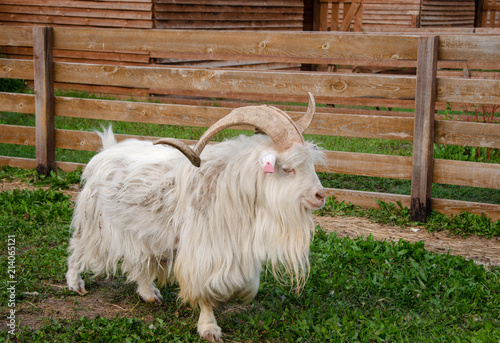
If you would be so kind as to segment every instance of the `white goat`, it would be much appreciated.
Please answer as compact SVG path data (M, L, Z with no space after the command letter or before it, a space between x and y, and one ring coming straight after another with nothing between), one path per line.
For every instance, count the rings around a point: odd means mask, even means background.
M191 163L177 150L145 141L129 140L117 144L110 129L101 134L104 150L91 159L82 176L85 184L77 200L72 222L73 236L70 242L67 278L69 288L82 295L87 293L79 273L89 268L95 274L115 274L118 268L132 281L139 283L137 291L144 300L161 303L162 298L154 283L178 282L182 299L201 309L197 332L205 339L219 341L222 335L213 313L213 307L236 298L251 301L258 291L262 263L269 262L275 275L288 274L297 288L303 287L309 268L308 253L314 226L311 211L324 205L325 193L314 170L314 164L322 159L323 154L315 145L303 140L302 133L309 125L314 114L314 100L311 94L307 114L295 123L284 112L270 106L249 106L236 109L209 128L193 149L172 139L163 139L155 143L174 145L188 157ZM255 126L267 135L243 136L206 148L200 158L200 153L211 138L222 129L241 123Z

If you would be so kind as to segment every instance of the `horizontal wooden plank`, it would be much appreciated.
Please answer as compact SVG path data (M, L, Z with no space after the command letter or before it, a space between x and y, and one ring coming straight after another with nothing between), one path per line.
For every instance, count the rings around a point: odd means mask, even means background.
M354 204L363 208L378 208L377 199L387 203L391 203L395 204L399 201L403 207L410 208L410 196L406 195L372 192L326 188L327 196L335 196L336 200ZM484 214L493 221L500 220L500 205L474 202L461 201L445 199L432 198L432 209L448 216L457 215L465 211L479 215Z
M213 59L224 59L236 56L250 56L254 58L267 58L287 62L293 59L306 63L312 59L323 59L325 63L335 63L339 59L352 59L357 60L370 59L375 60L386 59L391 61L398 60L416 60L416 37L384 35L308 32L240 32L226 31L218 32L191 30L147 30L134 30L85 28L55 27L55 48L79 50L85 49L108 50L154 51L198 55L202 58ZM439 45L439 59L444 60L458 60L494 62L500 60L500 36L482 35L441 35ZM20 45L31 45L31 28L24 28L19 31L6 25L0 31L0 44L5 45L12 45L19 35Z
M391 178L402 179L411 179L412 157L396 156L392 156L373 154L345 152L333 151L325 151L326 159L324 166L318 165L316 170L327 172L344 174Z
M125 28L136 28L149 29L153 27L153 22L149 20L120 19L120 18L115 19L105 18L83 18L59 16L38 15L16 14L8 14L0 13L0 21L13 22L17 24L21 23L32 24L63 25L85 26Z
M239 30L256 31L254 30L263 31L283 31L286 29L291 29L295 31L300 31L302 28L302 20L299 19L295 20L283 20L279 21L271 20L236 21L226 21L208 20L204 21L198 20L187 21L181 20L162 20L154 19L154 26L159 29L166 29L183 30L187 29L204 30L232 30L234 31Z
M302 1L298 0L247 0L243 3L247 6L275 6L302 7L303 5ZM235 5L235 2L232 0L156 0L156 3L161 4L183 4L202 5L200 4L209 5Z
M197 106L193 106L170 104L146 103L123 101L113 101L89 99L81 99L60 97L56 97L55 103L56 113L58 116L119 121L149 123L168 125L195 126L196 127L207 127L211 125L217 120L229 113L232 109L217 107Z
M32 28L28 26L0 26L0 45L11 46L28 46L32 47L33 43Z
M439 40L439 46L438 51L440 60L451 60L500 61L500 35L440 35Z
M435 123L435 143L468 146L493 148L500 149L500 132L498 124L491 124L441 120L437 120Z
M8 166L25 169L32 169L36 168L37 164L36 160L35 159L25 158L16 157L4 156L0 156L0 166Z
M219 22L224 21L266 21L270 20L274 21L291 20L295 20L302 21L302 13L279 13L281 14L273 13L260 13L240 11L234 12L218 12L214 13L208 12L192 12L188 13L166 12L161 12L155 11L155 18L159 20L172 20L189 21L193 20L200 21L215 21ZM223 25L226 23L218 23Z
M115 9L137 11L148 11L152 10L152 0L133 0L128 2L123 0L119 1L88 1L66 0L45 0L42 4L39 0L2 0L2 3L6 5L15 5L20 7L29 6L39 6L43 4L44 7L75 8L83 9L82 12L86 9Z
M128 19L141 20L152 20L152 13L151 9L145 11L133 10L135 11L124 10L126 11L111 9L98 9L86 8L83 10L80 8L54 7L42 6L32 6L6 5L0 4L0 13L40 15L49 16L81 17L90 18Z
M29 80L34 80L33 61L25 60L13 60L2 58L0 58L0 78L9 78Z
M453 102L477 104L500 104L500 80L482 79L447 78L437 78L437 101L446 102Z
M304 9L299 7L279 6L274 7L268 6L248 6L244 3L234 6L230 6L212 5L208 4L204 5L189 5L167 4L156 4L155 9L156 13L161 12L190 13L194 12L207 13L211 13L215 12L219 13L242 13L246 12L257 13L275 13L279 14L288 13L293 13L302 14Z
M0 93L0 111L20 113L35 114L35 96L31 94L9 93Z
M120 51L118 52L110 52L100 51L96 52L87 50L69 50L53 49L54 61L61 61L68 60L79 64L78 60L84 60L88 62L81 62L84 63L102 60L101 64L105 64L111 61L116 61L132 63L136 62L144 64L149 64L149 53L137 51L133 52ZM27 56L27 58L32 59L33 53L33 49L30 47L11 47L7 46L2 48L2 52L6 54L10 57L14 54Z
M299 96L311 90L318 98L338 97L352 98L414 99L415 85L415 77L411 76L347 74L315 73L313 78L310 73L300 72L268 72L256 73L252 71L195 69L185 68L154 68L148 67L87 65L66 63L55 63L55 80L59 82L158 89L217 93L220 98L228 94L252 93L257 94L273 94L283 96ZM500 89L500 80L491 80L448 78L437 78L437 102L450 102L484 104L500 104L500 94L496 90Z
M174 52L200 54L210 54L215 60L217 55L241 55L268 56L328 58L379 59L416 59L417 55L416 44L417 37L394 37L388 36L380 37L373 35L345 35L315 32L246 32L224 31L218 32L198 30L153 30L143 31L114 29L102 30L89 28L85 30L67 27L54 28L55 48L80 50L84 49L129 50Z
M8 165L8 166L26 169L32 169L36 168L36 164L37 164L35 159L24 158L5 156L0 156L0 166ZM86 165L81 163L68 162L56 161L56 167L61 170L65 172L70 172L74 171L78 169L84 169Z
M100 138L96 132L89 132L69 130L64 130L58 129L56 132L56 148L89 151L99 151L102 147L102 143ZM123 134L115 134L115 137L118 142L129 139L136 139L141 140L154 141L162 137L143 136ZM189 140L180 140L189 145L194 145L197 141ZM212 142L209 144L217 144Z
M437 183L488 188L500 189L500 165L498 164L459 161L436 159L434 161L434 169L433 182Z
M479 215L483 214L489 218L494 222L495 221L500 220L500 205L494 204L472 202L460 201L456 200L442 199L432 198L432 209L444 214L449 215L457 215L463 212L469 212L474 214Z
M119 99L126 99L135 98L139 100L147 100L149 93L147 89L143 89L135 88L105 86L91 85L78 84L62 83L56 82L54 85L55 89L62 90L74 90L86 92L93 94L97 94L106 95L112 94L113 97Z
M5 125L1 124L0 127L0 143L15 144L19 145L34 146L35 144L35 127L20 126L14 125Z
M350 190L346 189L341 189L327 188L326 191L327 197L334 196L336 200L340 202L343 201L346 203L351 203L355 205L365 209L372 208L379 208L377 201L378 200L388 203L396 204L399 200L403 207L410 207L410 202L411 200L409 195L404 195L385 193Z
M218 92L220 97L224 97L228 93L244 93L265 94L270 93L282 96L291 95L300 96L311 90L316 97L367 97L397 99L414 99L415 83L415 77L379 75L343 75L339 76L329 73L315 73L313 78L310 73L300 72L266 72L256 73L252 71L230 70L218 70L179 68L164 68L90 65L63 63L55 63L55 82L90 84L96 84L110 86L149 88L176 90L203 91Z
M169 125L207 127L230 112L232 108L181 105L175 104L163 104L83 99L56 97L55 105L56 109L56 115L61 116L121 121L151 123ZM390 139L412 140L413 130L413 118L399 118L337 114L331 114L318 112L311 125L306 132L307 134L373 138ZM298 120L305 112L286 111L294 120Z

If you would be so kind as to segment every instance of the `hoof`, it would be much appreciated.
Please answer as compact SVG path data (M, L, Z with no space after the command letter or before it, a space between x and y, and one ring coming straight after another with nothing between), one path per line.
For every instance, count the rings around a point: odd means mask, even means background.
M161 305L163 302L163 297L162 299L161 295L155 295L155 296L148 299L147 298L147 302L159 304L157 305Z
M77 277L79 278L75 280L68 280L68 289L75 292L81 296L83 296L87 294L88 292L86 291L84 282L81 278Z
M163 303L163 299L160 292L154 285L150 284L151 285L143 285L138 287L137 291L140 296L144 301L154 303L160 305Z
M213 328L207 329L201 332L200 333L200 337L208 341L209 342L222 342L222 338L221 337L222 335L220 327L219 327L215 325Z

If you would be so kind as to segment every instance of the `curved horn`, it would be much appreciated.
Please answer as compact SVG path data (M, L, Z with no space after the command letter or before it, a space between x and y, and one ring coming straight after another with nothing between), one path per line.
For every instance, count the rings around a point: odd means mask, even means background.
M314 116L315 112L315 101L313 96L312 93L308 92L308 96L309 100L308 107L306 113L297 121L295 123L302 134L305 132L310 125Z
M190 160L193 165L199 167L201 163L200 154L205 147L214 136L221 131L232 126L244 124L254 126L267 135L275 142L278 151L283 151L289 148L295 143L304 144L304 140L301 131L289 116L285 112L273 107L264 105L262 106L249 106L237 108L233 110L226 116L222 118L212 125L202 136L192 149L181 141L170 138L164 138L158 140L152 144L166 144L174 147L178 149ZM312 100L313 106L311 107L311 101L306 116L311 117L310 110L311 108L314 115L314 100Z

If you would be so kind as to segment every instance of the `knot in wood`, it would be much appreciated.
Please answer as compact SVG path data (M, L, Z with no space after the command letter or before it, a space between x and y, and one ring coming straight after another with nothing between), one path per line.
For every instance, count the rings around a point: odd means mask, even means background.
M212 48L208 48L207 50L207 54L208 53L212 54L214 51L214 49Z
M327 42L322 45L322 49L326 50L330 48L330 46L328 42Z
M118 71L118 67L116 66L103 66L103 68L102 68L105 73L114 73Z
M266 48L267 46L267 42L263 41L259 43L259 48L262 49Z
M345 90L348 86L347 82L344 80L337 80L331 84L331 87L333 91L341 91Z
M395 54L396 55L392 55L391 58L391 59L395 60L400 58L399 55Z

